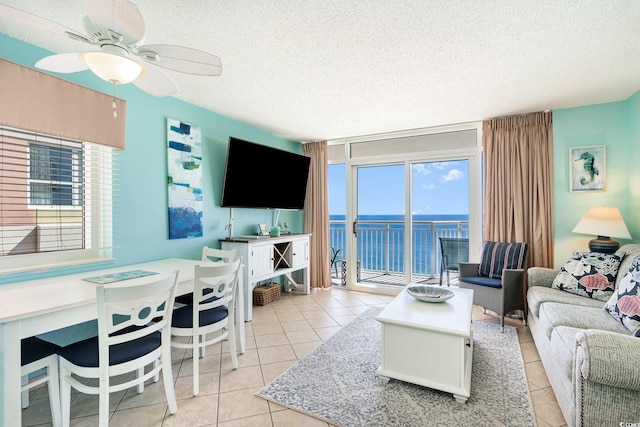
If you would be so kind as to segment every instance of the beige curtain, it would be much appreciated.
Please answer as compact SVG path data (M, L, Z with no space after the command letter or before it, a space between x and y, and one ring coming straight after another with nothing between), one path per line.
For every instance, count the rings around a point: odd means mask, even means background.
M483 122L483 141L485 160L485 213L484 236L485 240L508 242L528 242L530 246L528 260L529 266L553 267L553 173L552 150L552 116L550 112L525 115L493 119Z
M328 193L328 174L327 167L328 163L327 142L322 141L303 144L303 153L311 158L311 162L304 211L304 232L311 234L310 243L310 283L312 288L327 288L331 286L329 228Z
M125 146L126 110L126 101L102 93L53 76L0 58L0 124L7 126L49 135L104 145L123 150ZM112 105L116 101L118 117L114 119Z

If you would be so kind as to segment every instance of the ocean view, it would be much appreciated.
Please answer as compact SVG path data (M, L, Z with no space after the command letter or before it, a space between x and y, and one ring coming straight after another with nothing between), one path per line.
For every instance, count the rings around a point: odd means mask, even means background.
M360 215L358 219L358 259L361 263L361 269L398 273L404 272L404 264L405 260L404 247L406 235L404 223L404 215ZM412 270L414 274L424 274L439 273L440 259L439 237L468 237L468 215L414 215L412 219ZM330 215L330 243L332 248L342 250L341 255L345 257L346 239L346 224L344 215Z

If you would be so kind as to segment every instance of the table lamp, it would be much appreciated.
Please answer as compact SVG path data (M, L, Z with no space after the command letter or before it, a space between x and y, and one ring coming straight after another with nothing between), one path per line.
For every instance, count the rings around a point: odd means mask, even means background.
M613 237L627 239L631 239L631 236L618 209L614 207L592 207L585 214L572 231L572 232L582 234L595 235L598 237L589 241L589 251L603 253L614 253L620 246L619 242L610 238Z

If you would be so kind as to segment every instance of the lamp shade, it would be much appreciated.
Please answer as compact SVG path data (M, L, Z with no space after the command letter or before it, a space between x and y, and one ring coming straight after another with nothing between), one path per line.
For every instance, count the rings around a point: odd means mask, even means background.
M628 239L632 238L618 209L614 207L592 207L586 213L573 230L574 233L602 236Z
M145 70L139 63L123 56L105 52L85 52L80 55L81 60L99 77L106 81L118 84L122 84L131 83L139 77L144 74Z

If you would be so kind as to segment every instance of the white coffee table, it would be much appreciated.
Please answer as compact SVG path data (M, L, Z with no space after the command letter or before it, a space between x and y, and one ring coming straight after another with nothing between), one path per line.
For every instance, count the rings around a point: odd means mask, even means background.
M473 341L471 322L473 295L472 289L448 288L455 293L454 297L444 302L432 303L418 301L406 292L406 288L375 318L382 324L382 362L377 372L385 384L392 378L452 393L457 402L465 403L470 395Z

